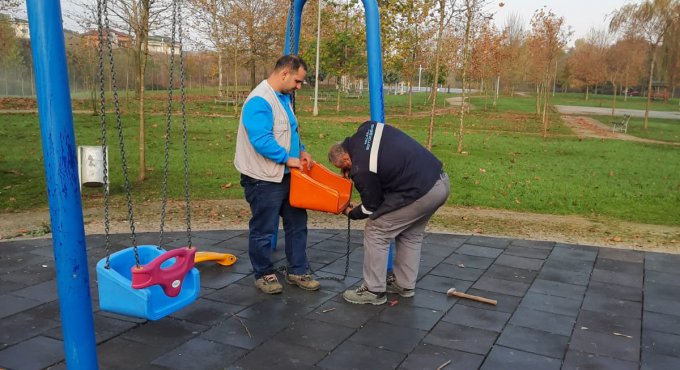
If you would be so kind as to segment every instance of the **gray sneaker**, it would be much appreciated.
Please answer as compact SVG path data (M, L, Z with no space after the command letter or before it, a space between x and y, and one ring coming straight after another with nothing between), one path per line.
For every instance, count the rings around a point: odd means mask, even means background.
M363 283L360 287L354 290L346 290L343 294L343 298L347 301L354 304L366 304L379 305L383 304L387 302L387 298L385 292L373 292L369 291L367 287Z
M276 274L271 274L267 275L264 275L258 279L256 279L255 286L263 292L267 294L277 294L282 292L283 288L279 282Z
M415 293L414 289L409 289L403 288L396 283L396 281L390 281L392 282L388 282L386 287L387 289L387 293L394 293L398 294L402 297L407 298L414 297Z

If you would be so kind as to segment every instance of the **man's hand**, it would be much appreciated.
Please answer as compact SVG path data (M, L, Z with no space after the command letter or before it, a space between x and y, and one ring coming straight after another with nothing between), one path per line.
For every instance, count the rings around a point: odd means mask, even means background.
M292 157L291 158L290 156L285 165L290 168L301 168L301 163L300 159Z
M349 214L353 209L354 207L350 202L345 209L342 212L344 215L349 216Z
M305 151L303 151L300 156L300 160L302 165L304 166L306 170L311 170L314 164L311 154Z

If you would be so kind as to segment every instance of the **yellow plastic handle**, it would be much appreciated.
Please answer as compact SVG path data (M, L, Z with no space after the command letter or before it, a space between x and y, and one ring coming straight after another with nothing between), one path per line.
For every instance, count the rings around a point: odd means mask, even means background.
M225 266L229 266L235 263L239 259L234 255L225 253L211 252L196 252L194 262L199 263L207 261L213 261L221 265Z

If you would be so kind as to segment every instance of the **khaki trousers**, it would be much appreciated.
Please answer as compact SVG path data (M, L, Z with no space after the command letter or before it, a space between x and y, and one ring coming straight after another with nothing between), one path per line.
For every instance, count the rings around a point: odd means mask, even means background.
M369 219L366 223L364 233L364 255L363 276L368 289L373 292L386 292L386 278L389 247L389 240L394 239L396 243L394 251L393 268L397 283L402 288L411 289L415 287L418 274L424 231L430 218L439 207L445 203L450 193L450 183L447 175L443 172L441 177L435 184L430 191L409 205L383 215L374 220Z

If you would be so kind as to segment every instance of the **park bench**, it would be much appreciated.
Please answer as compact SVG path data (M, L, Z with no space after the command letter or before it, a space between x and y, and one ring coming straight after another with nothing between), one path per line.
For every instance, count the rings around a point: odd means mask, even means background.
M631 116L628 114L624 114L624 115L620 121L611 121L612 127L612 132L620 132L627 133L627 127Z

